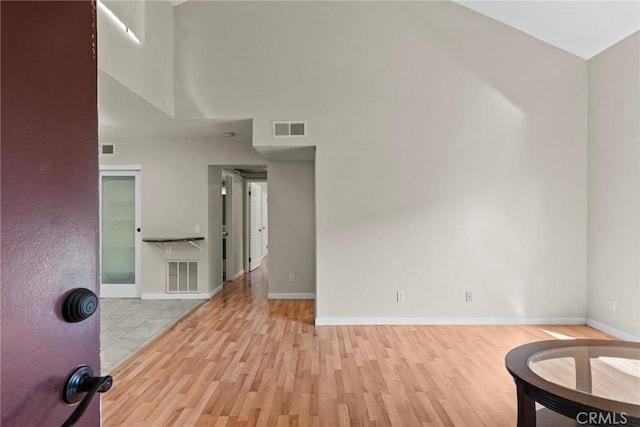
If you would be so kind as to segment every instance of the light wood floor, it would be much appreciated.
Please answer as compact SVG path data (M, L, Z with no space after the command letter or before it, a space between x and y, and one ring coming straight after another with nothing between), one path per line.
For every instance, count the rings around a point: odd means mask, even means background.
M263 268L225 286L224 291L198 308L140 353L114 372L115 383L111 391L102 396L104 426L359 426L515 426L516 398L514 383L504 367L504 356L511 348L528 342L555 338L549 333L581 338L612 338L605 334L585 326L314 326L314 301L268 300Z

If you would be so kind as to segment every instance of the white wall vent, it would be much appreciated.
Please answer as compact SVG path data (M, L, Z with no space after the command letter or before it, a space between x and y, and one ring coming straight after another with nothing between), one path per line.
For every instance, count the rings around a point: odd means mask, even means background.
M114 155L115 153L115 148L113 144L99 144L99 154L102 155Z
M198 261L189 260L185 261L180 260L167 260L167 293L181 293L198 292Z
M307 121L274 121L272 126L273 134L273 138L300 137L307 137Z

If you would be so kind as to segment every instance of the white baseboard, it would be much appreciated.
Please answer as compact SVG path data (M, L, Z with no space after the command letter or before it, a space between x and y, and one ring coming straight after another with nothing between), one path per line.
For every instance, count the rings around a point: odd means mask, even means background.
M245 273L244 269L242 269L234 275L232 276L230 280L232 281L236 280L241 277Z
M316 294L314 293L268 293L267 299L314 299L316 298Z
M347 318L316 318L315 323L316 326L359 325L530 325L585 325L586 318L577 317L545 318L424 318L384 317L380 318L362 317L349 317Z
M591 327L614 336L621 339L628 341L640 342L640 337L633 335L618 329L602 323L591 319L587 319L586 324Z
M221 292L223 289L223 285L219 285L219 286L213 289L208 295L209 295L208 297L209 299Z
M210 299L218 293L222 291L223 288L222 285L217 287L208 293L143 293L140 298L144 300L180 300L203 299Z
M134 285L122 284L100 284L100 298L138 298L139 296L136 288Z

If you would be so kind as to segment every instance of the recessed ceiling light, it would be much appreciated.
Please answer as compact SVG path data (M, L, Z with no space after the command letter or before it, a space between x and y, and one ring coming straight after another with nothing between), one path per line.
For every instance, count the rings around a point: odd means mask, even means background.
M235 133L233 132L225 132L224 135L226 138L233 138L235 135Z

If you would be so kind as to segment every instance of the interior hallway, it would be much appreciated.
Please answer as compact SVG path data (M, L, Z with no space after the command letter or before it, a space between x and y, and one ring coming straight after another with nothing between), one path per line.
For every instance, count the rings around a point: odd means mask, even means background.
M114 372L114 388L102 396L104 426L256 426L277 425L318 426L379 425L514 426L516 418L516 396L514 383L504 367L504 355L512 348L527 342L550 339L560 334L578 338L612 339L608 335L586 326L314 326L314 300L267 300L266 268L261 268L227 285L222 292L193 311L165 334Z

